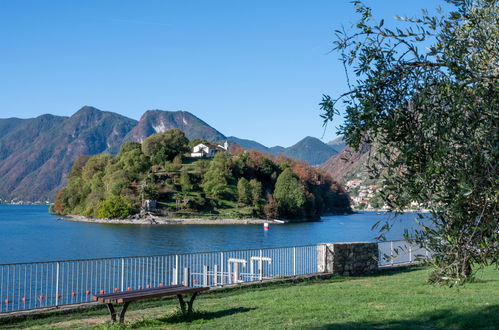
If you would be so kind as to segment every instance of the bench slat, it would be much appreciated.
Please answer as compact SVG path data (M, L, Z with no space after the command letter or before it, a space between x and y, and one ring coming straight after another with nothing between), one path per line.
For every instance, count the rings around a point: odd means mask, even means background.
M96 295L93 296L96 297L103 297L101 298L107 297L111 297L119 295L124 295L129 294L146 292L157 291L168 289L174 289L185 288L185 286L181 285L174 285L170 286L156 287L153 288L136 290L122 291L118 292L114 292Z
M129 291L111 294L95 295L92 298L97 301L104 303L120 303L144 299L147 299L165 296L171 296L179 294L185 294L204 291L209 290L209 288L205 287L196 288L192 287L186 287L179 285L181 286L176 286L156 288L150 289Z

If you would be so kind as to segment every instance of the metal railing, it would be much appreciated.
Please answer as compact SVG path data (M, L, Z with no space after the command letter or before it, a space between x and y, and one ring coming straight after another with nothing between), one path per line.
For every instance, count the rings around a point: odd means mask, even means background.
M315 273L317 269L317 250L316 245L303 246L181 254L144 257L130 257L8 264L0 264L0 313L10 312L92 302L92 295L97 294L158 287L174 284L183 284L191 286L215 286L287 276Z
M431 254L426 248L422 248L415 244L410 244L402 240L397 241L392 241L378 242L378 265L381 266L395 265L411 263L420 260L429 258Z
M213 287L229 284L262 280L288 276L310 274L318 272L318 245L301 246L193 253L151 256L94 259L8 264L0 264L0 313L36 309L92 302L93 294L98 294L165 286L173 284ZM426 252L402 241L378 243L379 265L399 264L416 260L417 255Z

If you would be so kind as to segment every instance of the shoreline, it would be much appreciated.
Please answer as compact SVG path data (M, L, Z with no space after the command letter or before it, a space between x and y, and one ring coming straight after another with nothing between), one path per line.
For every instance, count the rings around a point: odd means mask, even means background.
M369 212L373 212L385 214L388 213L429 213L429 210L425 209L421 209L417 210L413 209L407 209L400 211L394 212L396 211L389 211L385 209L356 209L354 208L352 209L354 213Z
M271 219L247 218L238 219L236 218L219 218L215 219L201 218L174 218L162 216L157 216L149 214L144 217L116 218L90 218L79 215L70 215L59 216L59 220L65 221L84 222L88 223L111 224L144 225L262 225L266 223L279 224L323 221L320 219ZM363 212L392 213L385 210L355 210L355 208L351 214L358 214ZM412 213L421 212L421 210L405 210L401 213ZM345 215L343 214L333 214L336 215Z
M254 219L250 218L246 219L232 219L228 218L222 219L188 218L183 219L181 218L172 218L149 215L143 218L109 219L105 218L102 219L98 218L89 218L78 215L68 215L66 216L61 216L60 219L66 221L70 221L105 224L121 224L144 225L232 225L236 224L247 225L263 225L264 223L281 224L292 222L296 222L298 221L282 220L274 220ZM300 222L305 222L309 220L300 220Z

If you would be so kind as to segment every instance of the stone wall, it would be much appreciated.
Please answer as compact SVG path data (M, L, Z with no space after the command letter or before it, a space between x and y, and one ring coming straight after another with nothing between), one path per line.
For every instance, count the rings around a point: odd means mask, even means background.
M355 243L326 243L317 245L318 253L318 272L330 272L335 275L346 276L364 275L376 273L378 270L378 243L353 242Z

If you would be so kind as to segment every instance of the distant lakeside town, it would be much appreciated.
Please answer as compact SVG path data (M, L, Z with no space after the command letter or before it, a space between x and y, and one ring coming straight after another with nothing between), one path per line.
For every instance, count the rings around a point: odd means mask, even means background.
M49 200L41 201L26 201L15 199L6 199L0 198L0 205L50 205L51 202Z

